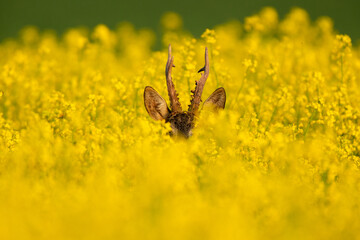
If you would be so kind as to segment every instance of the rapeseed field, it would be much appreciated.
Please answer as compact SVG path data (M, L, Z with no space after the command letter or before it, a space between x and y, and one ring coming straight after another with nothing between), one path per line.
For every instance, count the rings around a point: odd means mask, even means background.
M50 31L38 31L36 27L25 27L17 39L2 41L0 48L0 239L286 239L360 239L360 47L352 45L351 37L335 32L331 18L325 17L311 21L305 10L295 8L281 21L273 8L265 8L257 14L246 18L244 22L232 21L204 31L200 38L195 38L183 28L181 17L174 13L165 14L161 21L163 31L161 52L152 50L156 35L151 30L134 28L130 23L122 23L114 31L102 24L91 30L79 28L70 29L61 37ZM226 109L217 113L207 110L201 112L192 135L188 140L169 137L169 123L152 120L144 108L143 95L145 86L152 86L168 101L164 70L167 59L167 46L171 43L174 59L173 80L183 106L190 105L190 92L201 75L196 71L204 66L204 48L209 47L210 73L204 89L203 100L218 87L224 87L227 95Z

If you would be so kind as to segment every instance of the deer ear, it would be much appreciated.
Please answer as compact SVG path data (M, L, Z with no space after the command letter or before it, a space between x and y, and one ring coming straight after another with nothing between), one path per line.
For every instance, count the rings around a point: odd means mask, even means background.
M147 111L152 118L156 120L161 120L166 119L168 115L170 112L167 106L166 102L152 87L148 86L146 86L144 92L144 101L145 107Z
M217 110L218 109L224 109L226 101L226 94L224 88L221 87L217 89L204 101L203 107L211 107Z

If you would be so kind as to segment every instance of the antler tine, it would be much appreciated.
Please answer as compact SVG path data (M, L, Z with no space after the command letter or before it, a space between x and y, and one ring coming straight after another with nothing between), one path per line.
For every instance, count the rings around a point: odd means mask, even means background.
M171 54L171 46L169 43L168 52L168 58L165 71L167 85L168 93L170 101L170 107L172 111L177 112L181 112L182 110L181 105L178 98L178 94L176 92L174 85L172 81L171 73L172 71L172 67L176 67L175 66L173 63L174 59L172 55Z
M193 92L193 96L191 101L191 105L189 107L189 111L193 112L196 115L199 108L201 100L201 97L205 83L209 75L210 67L209 68L209 63L208 50L206 46L205 51L205 65L201 70L200 68L199 72L204 71L204 72L201 77L196 83L196 86L194 91L191 92Z

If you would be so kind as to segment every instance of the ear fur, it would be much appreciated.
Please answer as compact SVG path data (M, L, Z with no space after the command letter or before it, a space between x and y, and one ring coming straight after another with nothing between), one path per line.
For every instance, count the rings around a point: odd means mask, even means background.
M152 87L148 86L146 86L144 92L144 101L145 107L150 116L155 120L161 120L166 119L170 112L167 106L166 102Z
M225 90L223 87L219 87L221 88L216 89L205 101L203 105L204 108L210 107L214 108L216 110L220 109L224 109L226 101L226 95Z

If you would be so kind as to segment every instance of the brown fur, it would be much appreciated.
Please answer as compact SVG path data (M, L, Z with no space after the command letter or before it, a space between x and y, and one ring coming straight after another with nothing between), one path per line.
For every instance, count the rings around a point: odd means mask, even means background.
M166 101L151 87L147 86L144 91L144 104L147 111L151 117L155 120L164 120L171 124L172 131L170 133L171 136L182 136L186 138L190 137L192 134L192 130L194 126L195 116L194 112L185 112L187 111L177 112L171 111L167 106ZM225 106L226 98L226 94L224 88L218 88L204 103L204 107L210 107L216 110L219 109L223 109Z
M172 131L171 135L181 135L187 138L191 136L192 134L192 130L194 126L194 114L190 112L186 112L176 113L177 112L170 114L166 120L166 121L171 123Z
M179 135L187 138L191 136L194 125L195 115L199 115L199 107L201 100L202 91L209 73L209 61L207 47L205 50L205 67L198 72L205 71L196 85L195 91L191 91L195 94L192 97L188 112L182 110L171 76L171 72L173 65L173 58L171 54L171 47L169 44L169 50L168 59L165 72L170 103L171 111L167 106L166 101L150 86L145 87L144 94L144 104L147 111L152 118L156 120L164 120L170 123L172 130L169 135ZM216 110L225 108L226 94L224 88L221 87L214 91L202 106L207 107L209 106Z

